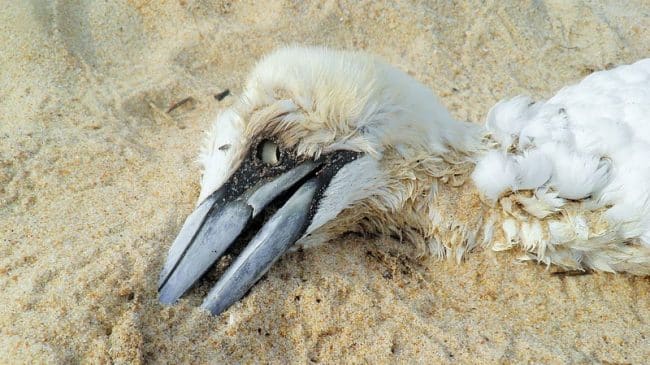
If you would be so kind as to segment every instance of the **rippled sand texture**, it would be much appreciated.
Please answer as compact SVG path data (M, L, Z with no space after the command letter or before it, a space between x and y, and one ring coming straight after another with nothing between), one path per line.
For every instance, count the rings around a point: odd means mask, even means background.
M0 359L2 363L137 362L390 362L571 362L644 363L650 358L650 279L615 275L557 276L543 266L517 263L513 254L477 253L461 265L416 259L411 245L383 240L348 237L313 250L288 254L248 296L220 317L211 317L196 307L210 286L206 280L175 307L162 307L156 300L156 280L167 250L198 195L198 167L194 161L202 135L219 109L233 101L232 95L219 102L213 95L228 89L237 96L247 70L257 58L281 44L294 43L364 49L380 55L434 89L457 118L481 122L492 104L503 98L525 92L542 98L596 70L650 56L650 6L646 0L632 1L624 5L606 5L607 1L570 4L562 0L521 2L477 1L459 5L399 1L392 5L336 1L315 5L279 1L221 2L182 0L161 5L156 1L6 1L0 13Z

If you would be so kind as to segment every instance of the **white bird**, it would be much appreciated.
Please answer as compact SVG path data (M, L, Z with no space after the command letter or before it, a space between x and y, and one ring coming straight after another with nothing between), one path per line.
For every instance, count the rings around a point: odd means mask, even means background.
M281 48L260 61L252 72L242 94L233 106L221 112L207 136L200 158L203 168L198 206L185 223L171 248L160 278L160 301L172 304L190 288L236 240L248 244L207 296L202 306L217 315L239 300L285 251L292 247L318 245L349 230L400 235L432 255L460 260L465 254L479 248L520 250L526 258L564 268L650 275L650 59L592 74L578 84L564 88L548 101L535 101L523 96L500 102L490 110L485 125L455 121L430 90L401 71L363 53L314 48Z

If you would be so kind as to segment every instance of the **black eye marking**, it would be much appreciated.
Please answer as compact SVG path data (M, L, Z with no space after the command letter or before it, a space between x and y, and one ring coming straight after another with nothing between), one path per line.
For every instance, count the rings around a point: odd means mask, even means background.
M221 151L226 151L230 149L231 145L232 144L225 144L217 148Z

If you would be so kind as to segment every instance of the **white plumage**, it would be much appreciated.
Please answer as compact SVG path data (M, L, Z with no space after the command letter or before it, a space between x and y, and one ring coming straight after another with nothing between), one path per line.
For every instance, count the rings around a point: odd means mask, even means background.
M466 252L484 246L497 250L519 247L530 258L571 269L591 269L650 275L650 59L592 74L577 85L564 88L549 100L536 102L521 96L496 104L489 113L484 126L454 120L429 89L402 72L370 56L360 53L298 47L281 49L264 58L253 71L239 100L219 116L201 154L204 172L200 201L222 185L237 167L251 142L260 135L273 136L285 150L310 159L338 150L354 150L365 156L343 168L328 187L301 244L317 244L345 231L359 230L398 234L438 255L460 259Z
M518 97L499 103L489 112L486 127L492 137L498 144L497 148L481 157L472 176L479 189L490 199L495 199L502 193L533 189L536 196L551 194L556 195L551 211L561 210L566 204L580 205L572 209L596 212L604 208L603 217L610 223L614 240L639 239L642 244L650 245L650 78L650 58L634 64L592 74L578 84L564 88L549 100L534 103L526 97ZM559 240L570 233L559 233L565 226L561 225L555 229L554 237Z

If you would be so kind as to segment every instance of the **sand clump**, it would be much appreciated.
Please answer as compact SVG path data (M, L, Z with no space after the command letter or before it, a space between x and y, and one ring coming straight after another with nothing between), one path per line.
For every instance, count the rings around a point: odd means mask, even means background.
M497 100L524 92L540 99L596 70L650 56L650 8L645 1L572 3L563 1L432 3L283 2L131 1L124 2L54 1L31 0L4 4L0 19L0 209L0 357L5 363L138 362L202 363L241 362L446 362L645 363L650 356L650 279L618 275L557 276L542 266L517 263L513 254L477 253L461 264L416 259L413 246L388 240L348 237L312 250L288 254L245 298L220 317L211 317L197 307L210 286L206 280L174 307L157 304L156 281L167 250L198 195L198 167L195 160L200 140L219 109L231 103L254 61L279 45L296 43L369 50L430 86L458 119L480 122ZM220 101L213 96L229 88L233 94Z

